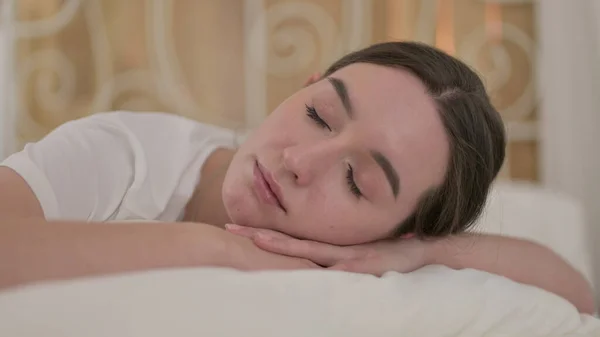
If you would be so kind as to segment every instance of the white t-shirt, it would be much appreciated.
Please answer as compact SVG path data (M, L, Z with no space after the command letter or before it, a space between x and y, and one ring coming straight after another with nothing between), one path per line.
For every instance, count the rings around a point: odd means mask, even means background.
M38 198L47 219L79 220L88 221L143 220L174 221L179 219L200 178L201 168L208 156L217 148L232 148L237 145L234 132L174 115L154 112L128 112L121 111L96 114L63 124L38 142L26 145L23 151L13 154L0 164L11 168L24 178Z

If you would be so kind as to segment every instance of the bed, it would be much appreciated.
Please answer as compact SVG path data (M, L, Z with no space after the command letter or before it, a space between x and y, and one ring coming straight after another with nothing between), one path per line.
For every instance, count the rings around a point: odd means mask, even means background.
M540 289L516 283L502 277L473 270L453 270L440 266L429 266L408 274L388 273L381 277L330 271L246 272L215 268L158 271L35 285L0 293L0 336L43 337L71 336L102 337L106 336L143 337L170 336L176 337L207 336L367 336L371 337L388 336L600 336L600 320L592 316L579 314L573 306L561 298ZM592 273L581 209L575 201L529 185L496 185L477 231L492 232L529 238L550 246L589 277Z

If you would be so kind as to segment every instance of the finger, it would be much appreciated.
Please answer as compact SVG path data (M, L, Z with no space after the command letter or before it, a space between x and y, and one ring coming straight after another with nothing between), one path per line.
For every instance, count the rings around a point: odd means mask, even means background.
M289 238L283 239L273 237L264 233L258 233L253 238L256 245L262 249L278 254L302 258L310 260L322 266L331 266L343 260L357 258L361 253L358 249L350 247L341 247L312 241Z
M256 229L250 227L242 226L234 224L227 224L226 223L225 228L227 231L237 235L248 237L251 237L256 231Z
M421 267L422 265L405 256L388 255L378 255L368 256L361 258L343 261L329 268L333 270L340 270L357 273L371 274L377 276L382 276L385 272L394 271L401 273L406 273L411 272Z

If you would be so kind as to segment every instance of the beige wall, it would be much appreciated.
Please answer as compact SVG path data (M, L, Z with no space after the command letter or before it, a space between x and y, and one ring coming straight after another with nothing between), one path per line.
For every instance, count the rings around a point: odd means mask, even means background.
M312 72L325 68L327 64L347 51L375 42L397 39L418 40L437 45L474 66L483 76L507 123L510 138L508 162L502 174L506 178L536 180L538 176L533 77L535 40L533 25L533 5L529 3L498 5L478 0L248 0L180 1L120 0L18 0L16 17L19 21L16 64L17 84L15 116L16 151L26 142L37 140L62 123L94 112L120 109L165 111L232 128L251 127L299 87Z

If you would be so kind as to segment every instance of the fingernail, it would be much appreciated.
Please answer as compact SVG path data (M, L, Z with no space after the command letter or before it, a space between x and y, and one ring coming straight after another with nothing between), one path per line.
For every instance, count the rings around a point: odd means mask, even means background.
M228 230L233 230L240 229L241 227L241 226L234 224L226 224L225 227Z
M255 236L256 239L263 241L273 241L274 239L274 237L269 234L265 233L256 233Z

